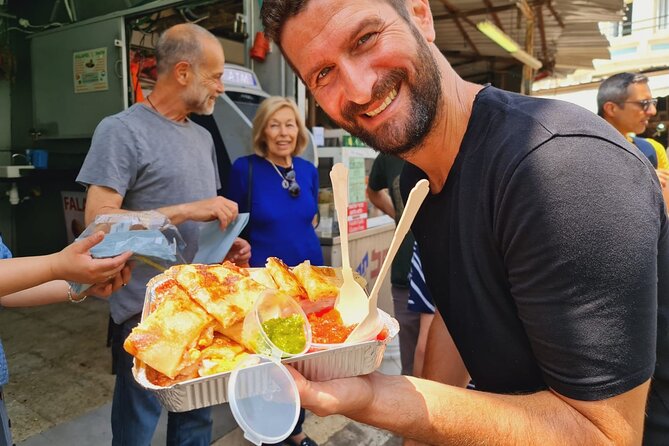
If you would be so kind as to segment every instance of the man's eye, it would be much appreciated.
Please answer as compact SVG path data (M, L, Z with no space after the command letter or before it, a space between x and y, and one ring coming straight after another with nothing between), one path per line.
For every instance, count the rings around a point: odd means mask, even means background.
M374 33L370 33L363 35L359 40L358 38L357 45L359 46L365 43L372 37Z
M317 76L319 80L325 77L330 72L331 68L329 67L327 68L325 68L319 72L318 76Z

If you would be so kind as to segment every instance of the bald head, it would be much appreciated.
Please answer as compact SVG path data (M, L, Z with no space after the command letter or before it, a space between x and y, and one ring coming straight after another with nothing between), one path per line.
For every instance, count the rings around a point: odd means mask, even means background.
M182 61L186 61L193 67L198 68L204 59L203 43L207 41L218 42L215 36L201 26L190 23L185 23L176 25L166 30L159 39L155 47L156 53L157 69L159 77L168 73L173 69L176 64Z

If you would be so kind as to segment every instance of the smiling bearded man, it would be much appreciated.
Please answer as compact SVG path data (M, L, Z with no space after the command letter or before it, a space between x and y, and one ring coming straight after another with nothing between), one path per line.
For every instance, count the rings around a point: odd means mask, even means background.
M658 180L649 162L607 123L581 107L559 101L533 98L463 81L435 45L435 31L429 0L265 0L260 13L266 33L275 41L322 109L334 120L381 151L398 154L407 161L400 180L404 194L420 179L428 178L431 191L411 226L420 250L425 279L438 309L429 333L423 379L377 374L323 382L310 382L294 372L303 405L319 415L341 414L427 444L639 445L665 445L669 426L669 283L669 226ZM463 388L472 380L477 391Z

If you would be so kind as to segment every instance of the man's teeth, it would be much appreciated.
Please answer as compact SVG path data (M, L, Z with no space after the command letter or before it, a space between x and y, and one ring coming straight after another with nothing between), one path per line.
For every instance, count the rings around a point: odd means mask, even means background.
M393 88L382 104L376 109L365 114L369 117L373 117L377 115L387 108L387 107L394 99L397 95L397 92L395 88Z

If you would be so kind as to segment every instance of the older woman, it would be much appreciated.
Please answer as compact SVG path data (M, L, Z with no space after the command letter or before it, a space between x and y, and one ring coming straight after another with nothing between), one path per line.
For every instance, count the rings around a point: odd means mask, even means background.
M259 107L253 122L253 146L255 154L237 159L232 166L227 191L227 197L237 202L240 212L250 212L248 238L252 248L250 267L262 267L270 256L281 258L288 266L294 266L306 260L315 265L323 265L323 255L313 225L316 213L319 183L317 170L312 163L297 157L307 146L308 134L295 102L283 97L274 96L264 100ZM305 414L302 408L296 427L284 443L296 446L316 446L318 445L301 430Z
M308 139L308 134L296 105L291 99L275 96L264 100L258 110L253 123L253 146L255 154L237 159L232 167L227 190L227 196L238 203L240 212L250 212L248 239L252 248L250 267L262 267L269 256L281 258L287 265L294 266L306 260L316 265L323 265L322 251L312 223L316 214L319 182L317 170L313 164L297 156L305 149Z

